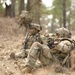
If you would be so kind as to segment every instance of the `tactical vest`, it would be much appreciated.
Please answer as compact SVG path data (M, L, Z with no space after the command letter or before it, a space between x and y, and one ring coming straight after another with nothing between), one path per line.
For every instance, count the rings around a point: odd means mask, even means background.
M43 43L40 37L40 33L37 33L37 34L30 36L28 36L28 39L26 45L26 49L29 49L33 43L37 41L38 42Z

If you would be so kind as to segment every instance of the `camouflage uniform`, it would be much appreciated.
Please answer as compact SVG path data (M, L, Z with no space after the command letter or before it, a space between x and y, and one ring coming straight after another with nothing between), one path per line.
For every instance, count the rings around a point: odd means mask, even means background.
M38 41L38 42L42 43L40 36L40 30L42 29L40 25L34 23L30 23L32 22L32 19L28 12L29 11L22 11L21 15L20 16L20 20L19 21L20 27L23 26L26 28L26 32L25 30L26 34L23 45L23 47L19 52L15 54L17 56L15 57L20 57L25 58L23 57L28 56L26 55L28 51L33 43L34 42ZM34 29L36 29L34 31L35 33L30 35L31 32L29 31L33 29Z
M36 33L33 35L28 35L24 41L23 47L21 51L16 54L17 57L21 57L22 58L26 57L30 48L33 43L37 41L41 43L43 43L41 39L40 33L38 32L42 29L39 27L42 27L37 24L31 24L30 30L35 28L35 31L38 30L37 33ZM29 33L30 33L30 32L29 31Z
M58 37L65 38L71 38L71 32L67 29L63 27L61 28L60 28L56 30L56 34Z
M61 57L66 54L72 49L73 46L72 43L69 41L68 40L63 40L63 41L61 41L59 44L56 45L52 42L52 45L55 45L51 47L49 47L49 45L47 46L47 45L40 44L39 42L34 42L33 45L31 46L29 53L28 53L28 56L26 60L25 65L26 65L26 68L25 69L26 72L31 72L29 70L30 67L32 71L32 68L34 68L36 61L38 59L40 60L41 63L42 63L42 65L51 65L53 62L60 63L60 64L66 64L62 60L64 60L66 56L64 56L64 58ZM61 62L58 62L61 61ZM64 43L63 42L64 42ZM63 43L63 44L62 44ZM63 62L63 63L62 63ZM28 70L27 70L28 69Z
M20 27L23 26L25 26L27 29L32 21L32 19L28 12L29 11L22 11L21 15L20 16L19 21Z

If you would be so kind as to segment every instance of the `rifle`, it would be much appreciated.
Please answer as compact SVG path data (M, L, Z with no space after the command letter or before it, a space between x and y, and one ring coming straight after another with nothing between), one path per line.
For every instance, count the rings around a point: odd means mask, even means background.
M28 40L28 32L27 32L24 40L23 47L20 49L26 49L26 45Z

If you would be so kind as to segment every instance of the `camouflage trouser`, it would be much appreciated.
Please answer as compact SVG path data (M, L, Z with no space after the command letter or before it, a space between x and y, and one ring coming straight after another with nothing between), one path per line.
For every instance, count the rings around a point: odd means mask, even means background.
M27 56L29 49L25 49L27 50L21 50L17 53L14 55L19 58L23 58L27 57Z
M28 54L25 64L26 64L27 67L27 65L31 67L34 67L37 60L38 59L39 59L43 66L44 65L48 65L52 64L53 60L52 62L52 58L49 47L47 45L43 45L38 42L34 42L31 47Z

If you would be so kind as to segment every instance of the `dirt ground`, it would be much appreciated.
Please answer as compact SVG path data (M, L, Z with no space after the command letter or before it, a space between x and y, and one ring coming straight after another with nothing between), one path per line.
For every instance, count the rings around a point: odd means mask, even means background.
M11 53L11 52L15 52L15 53L19 51L22 46L22 43L24 39L24 29L23 28L19 28L19 25L17 24L15 19L13 17L12 19L8 18L2 18L4 17L0 18L0 75L75 75L75 72L67 69L65 68L63 68L63 72L60 73L56 73L55 70L55 66L53 65L49 67L50 66L47 66L33 70L34 71L30 74L24 74L22 71L22 69L24 65L25 59L18 59L14 60L9 58L11 57L9 57ZM73 38L75 37L74 35Z

